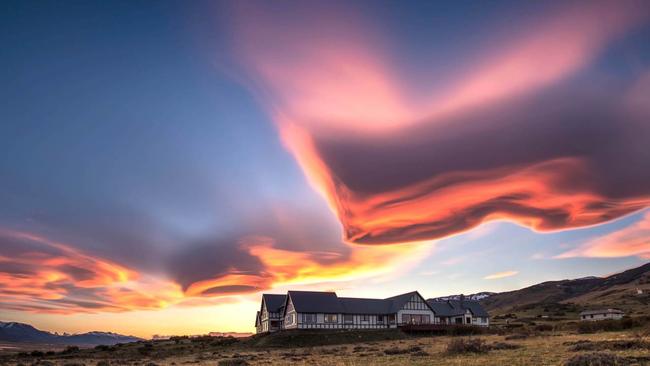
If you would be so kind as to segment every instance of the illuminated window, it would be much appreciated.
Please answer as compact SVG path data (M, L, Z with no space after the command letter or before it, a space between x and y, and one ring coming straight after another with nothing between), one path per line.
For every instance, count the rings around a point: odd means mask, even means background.
M337 323L338 317L337 319L337 314L325 314L324 318L324 322L327 323Z

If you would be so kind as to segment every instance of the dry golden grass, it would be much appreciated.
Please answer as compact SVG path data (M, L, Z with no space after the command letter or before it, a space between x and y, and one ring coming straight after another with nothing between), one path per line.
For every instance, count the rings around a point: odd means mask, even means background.
M641 336L636 332L626 331L595 334L552 333L515 340L505 340L504 336L494 335L472 336L485 342L488 346L497 342L519 345L518 349L491 350L485 353L474 353L451 355L447 353L447 346L452 340L460 337L426 337L392 341L382 341L334 346L276 349L234 349L221 352L199 352L183 356L168 357L163 359L150 359L146 357L126 360L114 359L106 360L112 365L146 366L151 362L161 366L202 365L216 366L221 363L228 365L227 361L243 360L252 365L321 365L344 366L369 365L463 365L506 365L511 366L522 365L562 365L574 355L590 352L572 352L570 343L582 340L594 342L636 339L650 341L647 335ZM632 364L650 364L650 349L607 350L603 348L602 352L612 353L622 357L636 357ZM64 360L54 359L46 360L58 366L75 363L87 366L95 366L102 360L69 358ZM35 361L21 362L27 366ZM13 361L8 365L18 365Z

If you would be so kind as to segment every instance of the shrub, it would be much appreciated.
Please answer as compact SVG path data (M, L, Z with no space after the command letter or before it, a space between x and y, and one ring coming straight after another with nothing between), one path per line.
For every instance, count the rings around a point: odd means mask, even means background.
M61 353L66 354L78 352L81 349L77 346L69 346L65 348Z
M36 350L35 350L30 353L30 355L33 357L43 357L45 355L44 352Z
M391 355L404 354L409 353L409 350L407 349L403 349L395 347L393 348L389 348L384 350L383 352L387 355Z
M485 353L489 351L489 348L482 339L475 338L477 339L455 339L450 342L447 346L446 353L451 354L478 353Z
M571 351L589 351L606 349L613 350L645 349L650 349L650 343L642 340L637 339L635 340L629 340L607 341L595 342L584 340L566 343L573 346L568 349Z
M229 359L221 360L218 362L218 366L247 366L250 364L245 360L240 358L236 358L234 359Z
M420 357L429 356L429 353L425 352L427 351L420 350L422 351L419 351L411 353L412 356Z
M577 355L568 360L565 364L565 366L621 366L629 364L625 359L610 353L592 353L586 354Z
M490 350L508 350L517 349L522 347L521 345L509 343L501 342L495 342L488 346Z
M482 328L474 326L458 325L457 326L453 326L448 328L448 334L452 336L458 336L477 335L482 334L486 331Z
M641 321L633 318L624 318L620 320L613 320L591 321L580 322L577 326L578 333L593 333L601 331L617 331L629 329L640 326L642 324Z
M107 361L98 361L96 365L97 366L110 366L109 362Z
M538 331L542 332L543 331L551 331L555 328L551 325L549 324L540 324L535 326L535 330Z
M505 340L517 340L526 339L530 336L528 334L518 333L517 334L513 334L505 337Z

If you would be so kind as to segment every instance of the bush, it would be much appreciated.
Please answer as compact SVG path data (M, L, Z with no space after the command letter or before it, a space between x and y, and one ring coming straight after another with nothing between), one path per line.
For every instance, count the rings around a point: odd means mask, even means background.
M601 331L619 331L629 329L640 326L642 324L639 320L632 318L624 318L620 320L585 321L578 323L577 327L577 331L582 334L589 333L593 333Z
M513 334L505 337L505 340L517 340L526 339L530 336L528 334L520 333L516 333L518 334Z
M455 339L450 342L447 346L446 353L451 354L478 353L485 353L489 351L489 348L482 339L475 338L477 339Z
M523 346L516 344L501 342L496 342L488 346L490 350L509 350L521 348Z
M69 346L65 348L61 353L66 354L78 352L81 349L77 346Z
M485 333L485 329L480 327L472 326L460 325L456 325L458 326L453 326L448 328L448 334L452 336L457 336L478 335L483 334Z
M391 348L389 348L384 350L383 352L387 355L391 355L404 354L409 353L409 350L407 349L403 349L395 347Z
M30 355L33 357L43 357L45 355L44 352L36 350L35 350L30 353Z
M568 349L571 351L590 351L607 349L610 350L618 350L641 349L650 349L650 342L646 342L638 339L636 340L604 341L594 342L586 340L582 340L574 342L568 342L567 345L573 346Z
M218 366L247 366L250 364L245 360L240 358L236 358L234 359L229 359L221 360L218 362Z
M540 325L536 325L534 329L537 331L541 332L546 331L551 331L555 328L552 325L548 324L538 324Z
M565 364L565 366L621 366L629 364L625 359L610 353L592 353L586 354L577 355L568 360Z

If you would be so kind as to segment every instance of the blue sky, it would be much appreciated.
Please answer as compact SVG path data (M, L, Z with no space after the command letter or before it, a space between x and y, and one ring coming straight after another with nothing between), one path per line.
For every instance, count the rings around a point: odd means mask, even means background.
M418 288L425 296L515 289L547 280L608 274L641 264L650 257L646 208L650 202L649 114L650 64L648 6L643 2L464 2L278 2L9 1L0 13L0 100L0 279L0 319L25 321L53 330L72 331L99 329L141 334L252 330L251 319L261 292L280 292L290 288L336 290L342 294L383 297ZM160 325L159 321L180 314L193 321ZM248 310L233 318L224 315L236 305ZM122 326L135 318L143 320L140 326Z

